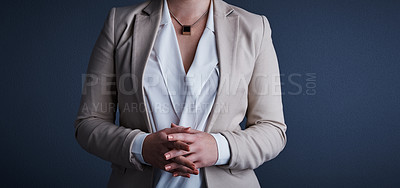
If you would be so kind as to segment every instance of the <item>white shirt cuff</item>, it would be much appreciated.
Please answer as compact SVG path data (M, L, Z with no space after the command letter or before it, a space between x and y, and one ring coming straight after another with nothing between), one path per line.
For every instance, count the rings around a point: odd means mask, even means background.
M132 153L138 161L139 160L142 164L151 165L147 163L146 163L143 158L142 154L142 150L144 139L147 138L145 137L151 133L143 133L138 135L137 135L133 142L131 150Z
M230 159L230 151L229 144L227 140L222 134L218 133L211 133L211 134L214 138L216 140L218 151L218 159L216 163L213 165L223 165L228 164L228 163Z

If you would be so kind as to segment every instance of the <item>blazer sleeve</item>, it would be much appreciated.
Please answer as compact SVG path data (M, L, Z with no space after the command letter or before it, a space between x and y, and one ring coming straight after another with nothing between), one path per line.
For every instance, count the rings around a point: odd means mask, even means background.
M286 125L284 121L282 101L281 97L280 76L277 58L273 45L271 37L271 30L267 18L262 15L263 31L261 45L256 60L252 76L248 88L248 97L247 122L245 130L225 131L220 133L227 137L231 152L231 157L229 163L220 167L224 168L240 170L247 169L255 169L263 163L272 159L278 155L282 151L286 144Z
M114 21L116 9L114 6L109 12L106 20L93 48L88 65L87 72L82 92L80 106L74 125L75 129L75 137L80 146L88 152L97 156L103 159L127 168L136 168L142 171L142 166L138 160L131 154L131 149L133 141L138 134L143 132L138 129L134 130L123 126L119 126L115 125L115 115L117 107L117 89L114 65L114 50L115 46Z

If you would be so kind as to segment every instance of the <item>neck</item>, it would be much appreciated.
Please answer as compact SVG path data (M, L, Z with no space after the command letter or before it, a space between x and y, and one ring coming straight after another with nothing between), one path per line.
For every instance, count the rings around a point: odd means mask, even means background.
M178 18L184 23L190 23L194 20L196 20L208 10L210 5L211 0L167 0L169 10Z

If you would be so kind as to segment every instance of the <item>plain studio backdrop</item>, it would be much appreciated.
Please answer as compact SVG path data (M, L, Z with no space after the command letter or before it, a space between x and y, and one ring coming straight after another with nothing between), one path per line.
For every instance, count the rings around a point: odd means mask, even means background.
M400 187L400 96L400 54L400 1L388 0L227 0L227 2L255 13L266 15L272 27L273 39L280 65L285 118L288 126L288 144L278 157L255 169L262 187ZM141 1L130 0L94 1L84 0L54 1L47 0L29 1L14 0L2 3L1 10L1 110L1 176L0 187L105 187L111 170L110 163L88 153L81 148L75 140L73 123L77 114L82 85L82 76L86 71L90 54L110 7L132 5Z

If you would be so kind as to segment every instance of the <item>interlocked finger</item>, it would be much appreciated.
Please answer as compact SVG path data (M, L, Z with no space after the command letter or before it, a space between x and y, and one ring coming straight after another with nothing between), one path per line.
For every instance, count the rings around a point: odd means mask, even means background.
M182 141L186 143L192 143L196 141L197 137L197 135L196 134L184 133L171 133L173 134L168 134L168 141Z
M167 147L170 149L174 149L181 150L190 151L190 147L189 144L186 143L181 141L170 141L168 142L167 143Z
M172 172L174 177L180 176L188 178L190 178L190 174L188 173L187 173L176 171L177 172Z
M189 154L190 154L190 152L182 150L172 149L174 150L171 150L167 152L164 154L165 158L165 160L168 160L176 157L183 156Z
M189 160L185 157L181 156L177 156L179 157L176 157L170 160L178 164L184 165L185 166L193 170L197 169L196 168L195 164Z
M193 174L198 174L198 170L196 169L194 169L194 170L187 167L183 165L175 163L170 163L164 166L166 167L164 169L169 172L179 172Z

